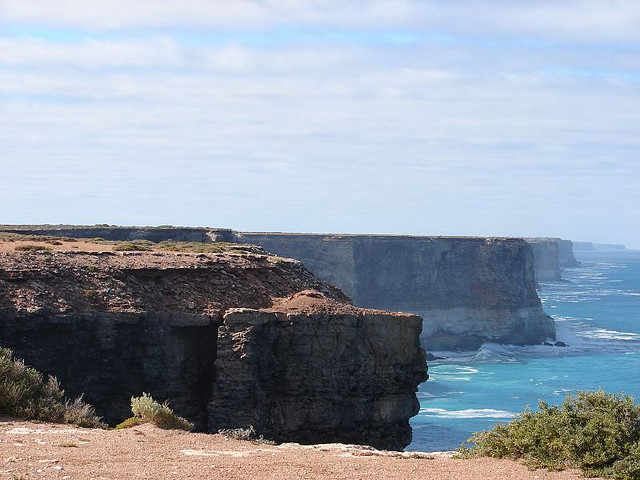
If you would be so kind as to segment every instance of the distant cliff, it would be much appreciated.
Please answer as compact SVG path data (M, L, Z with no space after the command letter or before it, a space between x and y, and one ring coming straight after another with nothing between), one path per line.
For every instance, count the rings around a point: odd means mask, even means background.
M591 242L574 242L574 247L576 251L622 251L626 250L626 246L621 244L595 244Z
M259 245L277 254L299 259L318 277L341 288L358 306L416 313L424 318L422 342L428 350L473 349L487 341L522 344L538 343L556 336L553 320L543 312L535 288L533 254L529 244L519 239L495 238L384 236L366 235L321 235L262 233L235 233L236 241Z
M194 422L201 431L254 426L258 434L281 441L368 443L379 448L402 449L412 440L408 419L418 412L415 390L426 377L425 353L419 341L421 318L414 316L351 307L343 293L316 279L298 261L256 253L195 254L158 252L128 253L66 251L18 252L0 250L0 346L12 348L16 355L41 371L57 376L70 396L83 394L112 425L130 415L129 399L147 391L159 400L169 400L176 412ZM72 247L82 249L78 241Z
M562 269L578 267L578 263L573 253L573 241L549 237L540 237L538 238L526 238L525 240L531 244L534 252L534 264L536 281L540 282L549 281L559 281L562 279L561 274Z
M147 226L119 226L103 224L105 225L81 226L59 225L0 225L0 232L42 236L54 236L72 238L100 238L105 240L120 241L147 240L154 242L168 241L195 242L201 242L232 241L233 237L232 230L200 227L186 227L164 226L153 227Z

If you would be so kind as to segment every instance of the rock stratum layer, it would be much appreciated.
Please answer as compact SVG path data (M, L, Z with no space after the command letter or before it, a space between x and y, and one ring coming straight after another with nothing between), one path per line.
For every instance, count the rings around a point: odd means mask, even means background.
M412 440L408 418L417 413L418 403L415 394L418 384L426 379L425 353L419 342L421 319L416 316L361 309L351 306L340 291L318 280L297 261L261 254L207 254L79 252L0 252L0 345L12 348L17 356L44 372L56 375L72 397L82 393L111 424L130 416L129 399L147 391L160 400L168 399L177 413L196 423L199 429L213 431L223 428L245 428L252 424L259 435L283 441L310 443L332 441L368 443L379 448L401 449Z
M497 238L290 234L268 233L235 233L236 241L258 245L278 254L299 259L319 278L339 287L359 306L414 313L424 318L422 341L428 350L474 349L487 341L518 344L535 344L556 336L553 320L543 312L536 290L533 253L530 245L522 239Z

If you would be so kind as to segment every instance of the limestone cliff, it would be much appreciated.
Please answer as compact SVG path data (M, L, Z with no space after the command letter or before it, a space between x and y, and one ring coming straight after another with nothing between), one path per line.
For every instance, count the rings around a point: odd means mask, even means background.
M272 252L299 259L318 277L341 288L358 306L416 313L424 318L423 343L428 350L457 349L472 349L487 341L522 344L537 343L556 336L553 321L542 310L535 288L532 248L524 240L501 238L380 236L370 235L320 235L265 233L236 233L237 241L259 245Z
M538 282L553 281L559 281L562 279L561 274L562 269L578 267L578 263L573 252L573 242L569 240L564 240L559 238L542 237L538 238L525 238L531 244L534 252L534 266L536 279Z
M543 313L535 289L534 262L530 246L521 239L389 236L361 235L307 235L266 233L258 234L234 232L230 230L177 227L127 227L3 226L0 230L11 230L29 234L52 235L63 234L75 237L101 237L114 240L144 239L154 241L201 238L204 242L229 241L254 243L278 254L299 259L318 277L341 288L359 306L412 312L426 318L422 337L429 349L474 349L486 340L507 343L537 343L555 336L553 321ZM538 249L541 253L535 256L535 262L540 264L539 280L559 278L559 256L565 241L544 239L548 246Z
M267 310L241 309L230 310L225 314L219 337L219 353L216 363L216 379L210 409L210 423L220 428L235 428L250 424L269 437L281 441L294 439L303 443L332 441L337 437L349 443L363 443L383 448L401 449L411 441L411 430L406 419L416 414L419 408L415 393L416 382L424 380L424 351L419 347L420 318L414 315L391 315L387 313L344 307L313 292L299 293ZM413 338L413 343L393 340Z
M580 266L574 255L573 250L573 242L570 240L561 239L557 239L559 247L559 251L558 255L559 259L559 264L561 268L574 268Z
M554 239L548 238L528 238L527 241L532 245L534 256L534 265L535 277L537 282L554 281L561 281L561 271L559 261L559 245Z
M333 441L371 443L378 447L399 449L409 444L412 434L407 420L418 411L415 390L426 377L425 355L419 344L420 322L419 317L358 309L348 304L344 294L315 278L297 261L256 253L205 254L82 252L8 252L0 253L0 346L12 348L16 355L43 372L56 375L71 396L82 394L112 425L130 415L129 398L149 391L157 400L169 400L177 413L196 423L200 430L254 426L259 434L285 441L316 442Z

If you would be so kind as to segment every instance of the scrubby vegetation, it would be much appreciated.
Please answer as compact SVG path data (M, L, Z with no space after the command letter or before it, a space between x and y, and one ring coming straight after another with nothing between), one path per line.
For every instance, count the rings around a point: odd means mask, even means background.
M150 251L151 249L148 244L136 241L130 242L122 242L117 244L113 246L113 251Z
M464 457L484 456L514 459L523 459L530 468L546 468L552 470L560 470L566 468L580 468L587 476L598 476L629 480L640 478L640 407L635 405L633 398L622 394L610 394L601 390L578 392L567 397L561 406L550 406L541 400L538 411L534 412L528 409L515 420L507 424L498 425L491 430L474 434L458 452Z
M140 417L133 416L135 417L130 417L126 419L114 427L117 430L125 429L140 425L145 423L145 421Z
M211 243L164 241L157 244L156 248L166 251L198 253L223 253L227 252L236 253L263 253L263 250L259 247L251 245L238 244L227 242L217 242Z
M104 428L105 426L95 414L95 410L80 397L72 401L65 399L64 393L55 377L49 377L45 380L42 374L33 368L26 366L22 360L14 358L11 349L0 348L0 413L28 419L70 423L81 427L99 427Z
M193 429L194 425L185 419L176 415L166 402L161 404L156 401L147 393L143 393L141 397L131 397L131 409L136 418L143 422L147 422L152 423L160 428L167 429L179 429L188 431ZM129 419L121 424L121 429L126 427L122 425L126 422L131 426L136 422L133 420Z
M28 245L20 245L15 247L16 252L17 251L21 251L30 252L35 251L50 252L51 248L47 246L43 245L38 245L30 244Z
M273 441L265 438L262 435L258 436L254 428L251 424L248 428L227 429L223 429L218 431L218 433L232 439L246 441L250 441L256 443L260 443L274 445L277 443Z

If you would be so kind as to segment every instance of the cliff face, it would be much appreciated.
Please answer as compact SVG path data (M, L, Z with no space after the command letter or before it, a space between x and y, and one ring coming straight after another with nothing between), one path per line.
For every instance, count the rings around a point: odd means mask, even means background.
M538 239L527 239L533 248L535 277L537 282L552 281L561 281L561 271L559 261L559 244L554 239L540 238Z
M560 268L574 268L580 266L574 255L573 250L573 242L570 240L558 239L559 251L558 255L559 263Z
M361 442L378 447L401 449L411 441L411 430L406 419L418 413L419 405L414 393L417 383L424 380L424 351L419 347L420 318L413 315L392 315L379 312L355 309L332 312L321 306L312 308L312 313L279 305L270 311L246 309L229 310L225 315L219 338L220 353L216 362L216 383L209 407L210 423L220 428L236 428L249 423L276 440L294 440L302 443L331 442L336 436L347 442ZM293 303L305 296L307 300L324 302L312 292L303 292L294 298ZM412 342L392 340L409 338Z
M536 281L560 281L562 268L573 268L578 266L578 262L575 258L573 251L573 242L569 240L565 240L558 238L552 238L543 237L539 238L528 238L525 240L531 244L534 252L534 264Z
M203 237L205 242L230 241L260 245L277 254L299 259L318 277L341 288L359 306L412 312L425 318L422 338L429 349L474 349L486 340L507 343L537 343L556 336L553 321L542 312L535 288L534 267L539 281L560 280L560 257L565 258L569 267L574 254L565 248L568 242L557 239L530 239L532 246L520 239L343 235L313 235L262 233L240 233L222 229L123 227L76 227L64 230L59 227L13 226L14 231L33 234L57 235L61 232L77 237L101 236L106 239L178 240L194 235ZM531 248L537 252L533 257Z
M476 348L485 341L522 344L539 342L555 336L554 321L543 312L535 290L532 249L525 241L516 239L342 235L316 235L261 233L237 233L237 241L259 245L278 254L299 259L318 277L341 288L358 306L416 313L424 318L422 338L425 346L431 350Z
M212 431L222 428L254 426L258 433L278 440L308 442L333 441L368 443L384 448L402 448L410 442L411 432L407 419L418 411L415 390L426 377L425 355L419 344L420 322L419 317L363 310L347 304L344 294L313 277L299 262L261 254L94 253L56 252L36 253L0 253L0 346L12 348L16 355L43 372L56 375L70 396L83 394L112 425L130 415L129 398L147 391L160 401L168 399L177 413L196 423L198 429Z

